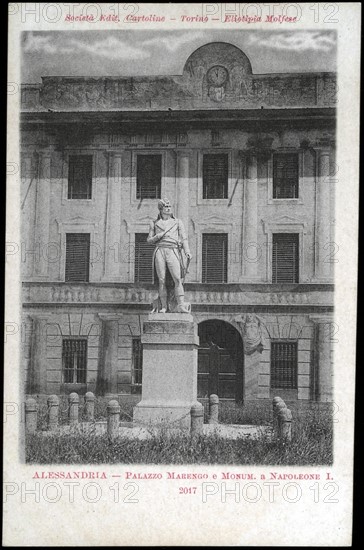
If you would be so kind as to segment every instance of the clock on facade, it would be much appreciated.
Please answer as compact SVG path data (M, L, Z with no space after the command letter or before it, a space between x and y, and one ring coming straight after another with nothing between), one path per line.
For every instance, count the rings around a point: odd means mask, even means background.
M218 65L212 67L208 70L207 77L209 84L215 86L219 87L224 85L226 82L228 78L228 72L226 68L222 66Z

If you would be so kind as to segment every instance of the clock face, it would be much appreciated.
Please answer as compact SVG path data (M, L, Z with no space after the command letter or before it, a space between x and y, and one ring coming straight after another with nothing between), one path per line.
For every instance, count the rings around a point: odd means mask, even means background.
M210 84L216 86L221 86L227 81L228 77L228 72L226 68L222 66L215 66L211 68L210 68L207 74L207 77Z

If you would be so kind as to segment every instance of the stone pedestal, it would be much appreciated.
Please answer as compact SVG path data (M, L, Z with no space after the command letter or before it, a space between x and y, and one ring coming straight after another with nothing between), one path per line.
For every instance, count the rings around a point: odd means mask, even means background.
M134 408L133 419L135 423L154 424L174 422L171 426L190 428L190 411L192 406L197 404L197 358L199 339L197 333L197 326L191 314L171 313L162 314L149 314L148 321L144 323L142 339L143 349L143 364L142 401Z

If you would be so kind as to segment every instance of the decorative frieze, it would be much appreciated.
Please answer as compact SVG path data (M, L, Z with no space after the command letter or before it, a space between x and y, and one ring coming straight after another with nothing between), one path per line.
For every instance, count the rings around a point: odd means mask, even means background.
M136 147L143 147L156 148L161 147L165 148L170 146L174 148L177 147L183 147L187 145L188 141L188 134L184 132L171 133L159 132L158 133L134 134L127 136L118 136L113 134L113 138L116 142L117 138L121 142L125 142L126 146L135 148Z
M24 287L23 298L25 304L39 304L46 303L59 304L82 303L141 304L151 304L157 295L157 290L128 286L120 286L103 284L73 285L36 284L26 283ZM295 306L333 306L333 291L326 289L301 292L273 291L269 292L265 286L261 291L255 289L244 290L235 290L189 290L187 285L186 292L189 301L193 304L259 306L263 305L272 306L280 305Z
M96 78L88 79L82 78L44 77L41 86L27 85L22 86L22 110L56 109L63 111L77 110L84 111L98 111L114 109L131 110L141 109L156 110L164 109L205 107L216 108L216 101L228 108L238 105L243 108L258 108L262 106L287 107L310 106L335 107L337 102L337 87L335 75L331 73L266 75L236 74L226 90L220 88L208 87L202 75L192 78L187 73L183 76L153 77L109 79L105 78Z

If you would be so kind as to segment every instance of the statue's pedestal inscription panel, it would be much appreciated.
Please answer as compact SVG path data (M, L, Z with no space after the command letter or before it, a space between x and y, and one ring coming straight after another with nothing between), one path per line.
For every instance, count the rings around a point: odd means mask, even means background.
M147 321L144 325L142 338L143 350L143 375L142 400L134 409L133 420L137 423L156 423L171 422L175 423L175 427L190 427L190 408L197 403L197 353L199 341L196 324L190 314L166 314L150 314Z

